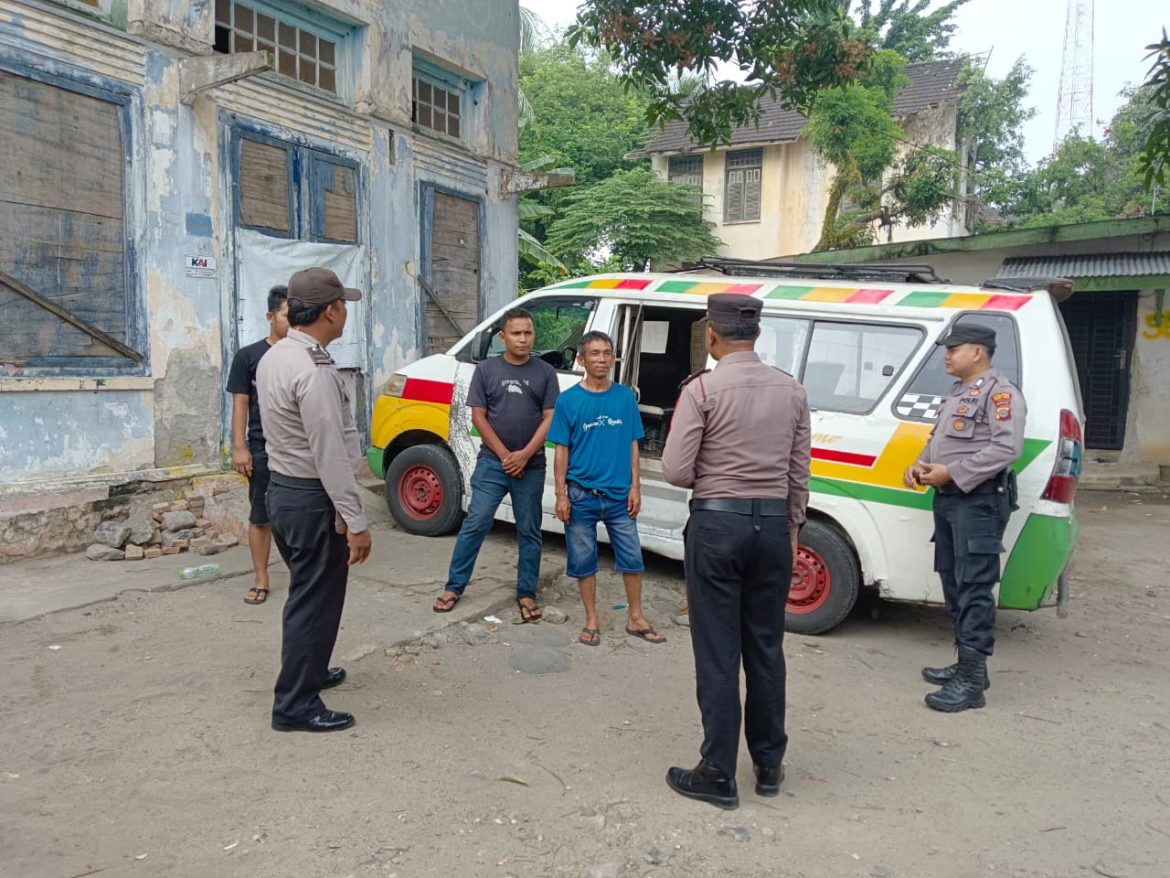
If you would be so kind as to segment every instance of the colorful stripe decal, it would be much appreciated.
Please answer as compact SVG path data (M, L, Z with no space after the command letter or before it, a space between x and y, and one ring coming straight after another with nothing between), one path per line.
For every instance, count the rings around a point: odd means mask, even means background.
M625 278L599 278L574 281L556 286L556 289L608 289L631 290L645 290L653 281L649 279Z
M408 377L401 398L422 402L436 403L444 405L450 405L453 396L454 384L449 382L443 382L425 379L413 378Z
M760 289L762 285L758 284L707 282L673 280L669 280L661 283L654 291L661 292L682 293L696 295L734 294L745 295L752 295Z
M843 451L813 446L811 450L811 457L816 460L821 460L868 468L872 467L877 460L876 456Z

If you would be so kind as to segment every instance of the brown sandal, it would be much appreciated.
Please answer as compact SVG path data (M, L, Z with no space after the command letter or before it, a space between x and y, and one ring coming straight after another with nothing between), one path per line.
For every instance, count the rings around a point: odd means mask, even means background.
M450 594L453 596L448 598L441 595L435 600L432 606L433 611L437 613L447 613L452 611L463 595L452 592L444 592L444 594Z
M584 627L579 636L579 642L586 646L595 647L600 644L600 629Z
M635 629L627 626L626 629L627 634L644 640L650 643L665 643L667 638L656 631L653 626L643 629Z
M541 621L543 614L534 597L525 596L516 599L520 612L522 623L535 623ZM526 605L523 601L532 601L532 605Z
M267 599L270 589L264 588L252 587L246 594L243 599L246 603L254 605L263 604Z

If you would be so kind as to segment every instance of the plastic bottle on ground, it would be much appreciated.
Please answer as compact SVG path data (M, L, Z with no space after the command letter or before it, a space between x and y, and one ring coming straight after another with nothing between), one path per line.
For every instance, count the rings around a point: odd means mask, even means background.
M202 576L217 573L220 569L218 564L212 563L197 566L185 568L178 573L180 579L191 579Z

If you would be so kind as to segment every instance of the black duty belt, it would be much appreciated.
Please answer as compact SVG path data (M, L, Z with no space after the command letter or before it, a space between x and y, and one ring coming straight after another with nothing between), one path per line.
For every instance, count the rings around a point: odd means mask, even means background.
M291 477L274 471L270 473L270 482L277 485L291 489L308 490L324 490L324 485L320 479Z
M751 499L741 498L698 498L691 501L691 509L722 512L763 517L786 517L788 513L786 499L764 498Z
M941 494L949 496L960 495L992 494L1000 493L1006 489L1001 475L997 475L975 486L969 491L962 491L953 481L935 489Z

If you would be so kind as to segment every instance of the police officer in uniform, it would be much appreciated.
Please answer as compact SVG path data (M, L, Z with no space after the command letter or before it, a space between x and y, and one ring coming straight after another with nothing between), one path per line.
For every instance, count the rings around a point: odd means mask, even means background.
M290 571L290 588L283 615L281 670L275 688L272 728L279 731L336 732L354 725L353 715L326 709L319 692L344 681L345 669L327 667L337 636L345 596L349 565L363 562L370 555L371 539L354 473L361 457L358 433L351 413L349 393L325 347L343 334L347 316L346 302L361 300L361 291L344 288L335 273L321 267L296 272L288 283L288 334L263 357L256 372L260 407L268 444L270 479L267 502L276 544Z
M906 487L929 486L936 489L933 502L935 566L941 580L947 609L953 621L959 662L947 667L922 669L924 679L943 688L924 697L928 706L938 711L953 712L985 706L984 692L989 686L986 663L994 648L995 602L992 590L999 579L1003 532L1016 502L1015 477L1010 468L1022 451L1026 413L1024 395L991 362L996 346L996 331L982 325L957 325L935 343L946 347L946 372L958 379L949 391L922 457L903 475Z
M791 376L761 361L753 348L759 333L761 301L747 296L722 294L709 297L705 345L718 364L712 374L696 373L682 388L662 457L663 475L672 484L693 489L691 513L685 532L685 571L698 700L704 732L700 763L692 770L672 766L667 775L667 785L682 795L729 809L739 806L736 773L741 717L739 677L741 661L746 677L746 700L742 711L745 735L755 770L757 795L776 796L784 774L782 764L787 742L784 724L786 671L782 647L786 607L799 528L806 518L810 455L810 413L804 389Z

